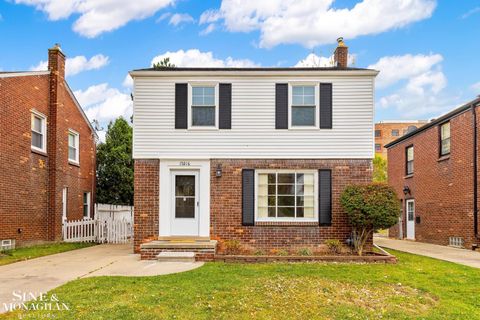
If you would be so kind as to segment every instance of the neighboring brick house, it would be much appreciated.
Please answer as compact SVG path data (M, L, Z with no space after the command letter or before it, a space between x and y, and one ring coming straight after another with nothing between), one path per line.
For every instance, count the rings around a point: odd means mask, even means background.
M340 41L335 53L336 66L329 68L169 68L133 70L130 74L134 80L134 127L133 156L135 160L135 198L134 251L142 253L142 258L153 258L163 250L197 250L197 259L207 259L214 251L209 240L238 240L243 246L258 249L317 247L327 239L338 239L343 242L350 236L351 228L339 201L339 195L348 184L366 184L371 181L373 150L374 79L378 72L374 70L347 67L348 48ZM171 240L180 239L184 244L186 238L196 243L182 245Z
M40 242L61 240L62 219L78 219L91 216L95 193L95 170L96 134L65 80L65 56L57 45L48 51L48 71L14 72L0 72L0 240L6 246L10 240L14 240L17 246Z
M389 229L389 236L445 245L461 246L467 248L476 248L479 242L478 235L479 224L478 219L478 135L479 119L477 107L480 106L480 97L436 119L422 127L388 144L388 176L389 184L394 187L402 202L403 213L399 224Z
M387 158L387 150L385 147L385 145L414 130L424 125L429 122L426 120L388 120L375 123L375 153Z

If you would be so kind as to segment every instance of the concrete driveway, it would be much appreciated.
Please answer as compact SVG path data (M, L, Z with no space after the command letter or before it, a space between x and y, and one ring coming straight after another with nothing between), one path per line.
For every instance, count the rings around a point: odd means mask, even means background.
M480 252L464 249L450 247L406 240L399 240L381 237L374 237L374 243L383 248L388 248L409 253L425 256L456 263L476 268L480 268Z
M55 288L69 281L76 279L95 276L150 276L167 274L191 270L203 266L202 262L171 262L141 261L139 255L132 254L132 244L118 245L104 244L43 257L11 264L0 267L0 313L6 312L4 303L9 303L14 301L13 291L29 294L33 293L37 296Z

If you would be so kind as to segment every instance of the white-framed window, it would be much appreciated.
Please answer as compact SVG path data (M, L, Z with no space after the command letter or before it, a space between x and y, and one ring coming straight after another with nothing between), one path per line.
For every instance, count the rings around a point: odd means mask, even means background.
M90 192L84 192L83 195L83 217L85 218L89 218L90 216L91 201Z
M190 128L209 129L214 129L218 128L218 85L213 83L194 83L189 85L189 105L188 120Z
M47 135L46 128L46 116L36 111L32 110L31 117L31 149L39 151L46 152Z
M318 221L317 199L318 173L316 170L256 170L256 221Z
M78 164L79 162L79 133L74 131L70 129L68 133L68 158L69 162L72 162Z
M318 84L312 83L294 83L289 86L290 92L289 97L289 124L290 128L317 128L319 113L319 104L318 93L319 89Z

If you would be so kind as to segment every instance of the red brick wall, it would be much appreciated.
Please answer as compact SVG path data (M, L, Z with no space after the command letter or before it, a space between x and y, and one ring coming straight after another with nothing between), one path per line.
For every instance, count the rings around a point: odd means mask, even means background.
M341 193L348 184L363 184L371 181L372 165L371 160L226 160L211 160L211 237L224 240L237 239L243 244L251 247L264 249L279 248L304 247L317 245L328 239L339 239L343 241L347 239L351 231L345 214L341 207L339 199ZM332 207L332 225L320 227L317 222L309 223L289 223L257 222L255 226L242 226L242 168L267 169L332 169L332 175L333 200ZM222 177L218 178L214 175L217 164L222 164Z
M47 219L48 157L31 151L31 109L35 109L48 116L48 95L49 77L45 76L37 76L0 78L0 200L0 239L16 239L17 243L39 240L47 240L48 236ZM16 232L18 228L22 229L21 233Z
M211 238L226 240L231 239L237 239L247 246L264 249L277 248L315 246L327 239L339 239L343 241L347 239L351 231L347 218L341 207L339 200L340 194L348 184L363 184L371 181L372 169L372 160L221 160L211 160L211 212L210 216L211 232ZM332 225L320 227L317 222L309 223L258 223L254 226L242 226L242 168L269 169L332 169L333 200ZM135 252L139 252L140 244L157 238L159 228L159 160L135 160L135 187L134 248ZM214 175L218 163L222 163L222 177L218 178Z
M15 239L19 246L33 242L61 240L62 196L62 187L68 187L68 219L80 219L83 215L83 192L90 192L94 196L95 180L95 144L90 127L75 104L66 88L62 73L59 73L59 81L53 86L49 75L0 78L0 124L0 194L0 239ZM47 153L43 154L31 151L31 109L35 109L47 116ZM68 131L69 127L80 134L80 166L68 164ZM56 96L57 104L49 103ZM57 95L48 94L53 89ZM21 233L16 232L19 228L23 229ZM91 202L93 207L94 197Z
M473 143L472 116L471 111L467 111L451 119L451 153L449 157L439 158L439 126L434 126L392 147L388 151L389 164L388 169L389 184L393 186L398 194L403 200L411 198L415 199L416 216L420 217L420 223L415 224L416 241L426 242L444 245L448 245L449 237L454 236L464 237L465 247L469 247L476 242L473 230L473 154L472 147ZM414 174L410 177L405 177L405 147L414 144ZM398 237L398 224L389 230L392 237ZM404 195L402 191L405 185L411 189L411 194ZM406 236L405 221L405 213L403 215L403 235ZM405 200L403 202L403 211L405 212Z
M157 238L159 233L159 168L160 164L158 159L154 160L135 160L134 163L134 245L134 252L140 253L140 244Z

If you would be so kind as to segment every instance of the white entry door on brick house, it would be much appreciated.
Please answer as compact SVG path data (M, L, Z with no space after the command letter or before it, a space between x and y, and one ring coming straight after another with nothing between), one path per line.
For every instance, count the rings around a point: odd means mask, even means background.
M172 188L171 192L173 199L172 198L171 227L171 234L174 236L199 236L199 171L194 171L176 170L172 172Z
M406 200L406 238L409 239L414 240L415 238L415 204L413 199L408 199L410 200Z

